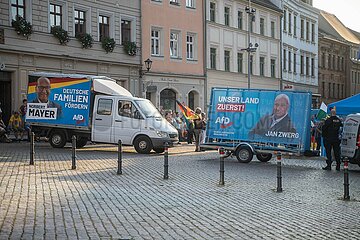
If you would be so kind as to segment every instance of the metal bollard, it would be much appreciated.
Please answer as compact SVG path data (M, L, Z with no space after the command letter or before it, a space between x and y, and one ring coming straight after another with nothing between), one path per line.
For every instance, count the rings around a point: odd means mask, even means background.
M282 192L282 175L281 166L282 168L281 159L281 152L277 152L277 192Z
M348 158L345 158L344 161L344 200L350 200L349 189L349 179L348 166L348 162L349 164Z
M224 148L219 148L220 160L220 178L219 185L223 185L225 184L224 179L224 160L225 152Z
M28 164L33 165L34 165L34 156L35 152L34 147L34 142L35 136L34 132L31 132L30 135L30 163Z
M76 137L74 134L72 137L72 168L70 169L75 170L76 168Z
M166 179L170 178L168 176L168 145L169 147L168 142L165 142L164 147L165 147L164 152L164 177L162 178Z
M120 140L118 140L118 165L117 174L120 175L122 174L122 141Z

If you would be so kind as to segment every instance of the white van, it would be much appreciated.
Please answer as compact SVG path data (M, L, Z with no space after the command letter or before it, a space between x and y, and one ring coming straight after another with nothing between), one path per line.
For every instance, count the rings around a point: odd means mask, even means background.
M359 113L357 114L351 114L347 116L344 122L343 127L342 137L341 144L341 153L342 157L347 157L351 163L360 165L360 115Z
M116 144L120 139L124 145L133 145L136 151L140 153L148 153L152 150L158 153L164 152L164 143L171 144L178 141L178 132L169 122L164 119L152 103L146 99L134 97L129 91L117 84L115 80L107 77L75 74L66 74L37 72L29 75L28 88L28 100L26 122L30 124L33 132L38 135L48 137L52 147L61 148L75 136L77 137L77 147L84 147L88 140L95 142Z

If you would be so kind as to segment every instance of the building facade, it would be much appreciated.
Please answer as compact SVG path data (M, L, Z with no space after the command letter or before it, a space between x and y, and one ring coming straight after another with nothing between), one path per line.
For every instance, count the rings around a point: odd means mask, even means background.
M280 9L268 1L252 1L249 11L253 10L252 14L247 13L248 1L207 0L206 7L206 35L207 55L206 59L207 63L207 92L210 92L212 87L235 87L246 88L263 89L279 89L281 75L279 71L280 61L280 19L281 13ZM250 82L248 75L250 71ZM249 39L249 29L250 31L250 42Z
M118 1L114 4L112 0L94 1L74 0L62 1L58 0L40 1L25 0L23 1L2 1L0 5L0 65L0 98L6 121L13 110L17 110L24 98L26 98L28 74L35 71L67 73L76 73L96 75L104 75L115 78L118 83L127 88L135 95L140 95L139 72L141 58L139 52L130 55L124 51L124 42L132 42L140 47L140 1ZM12 21L16 19L16 15L21 16L32 25L32 34L27 38L17 33L12 25ZM50 31L55 25L68 32L70 42L62 45ZM76 37L82 34L90 34L94 40L91 48L82 48L82 44ZM103 49L101 40L112 38L116 43L114 50L108 53Z
M320 58L319 67L319 92L321 95L321 100L328 104L351 96L360 93L360 58L359 54L360 40L356 33L352 31L342 24L340 20L333 14L320 10L319 13L319 54Z
M277 0L271 0L283 9L282 26L282 78L283 79L282 88L285 89L299 91L311 91L313 94L313 107L316 107L319 101L318 86L318 13L312 6L312 1L306 0L291 0L287 1Z
M142 78L143 96L151 100L159 109L168 110L177 110L176 100L183 102L193 109L199 106L204 108L206 94L205 89L204 53L203 34L204 30L203 9L204 4L202 0L149 0L145 1L141 1L142 27L142 62L151 57L152 65L150 71L145 73Z

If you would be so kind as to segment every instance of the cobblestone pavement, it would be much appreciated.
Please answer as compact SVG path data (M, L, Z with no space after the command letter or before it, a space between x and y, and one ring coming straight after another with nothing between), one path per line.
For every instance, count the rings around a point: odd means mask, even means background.
M132 148L125 147L123 157L123 175L116 175L117 159L116 147L107 145L91 145L77 151L77 170L71 170L71 148L53 149L46 143L37 143L35 150L35 166L29 166L29 143L2 144L0 146L0 239L208 239L360 239L360 187L360 167L352 165L350 171L350 189L351 201L343 201L343 172L320 170L325 161L317 159L284 159L283 176L283 193L276 193L276 164L274 159L265 164L255 160L248 164L242 164L231 158L225 159L225 186L219 186L219 167L218 154L214 152L193 152L194 146L183 145L170 149L169 162L169 180L163 180L163 154L142 155L134 153Z

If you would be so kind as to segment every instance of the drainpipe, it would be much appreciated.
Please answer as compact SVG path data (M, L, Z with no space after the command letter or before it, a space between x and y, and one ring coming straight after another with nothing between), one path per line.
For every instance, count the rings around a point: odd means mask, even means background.
M208 91L207 70L207 28L207 14L206 16L207 11L206 4L207 4L207 0L203 0L203 17L204 21L203 26L203 40L204 44L203 45L203 60L204 86L204 101L203 99L204 105L204 112L207 112L207 99Z

